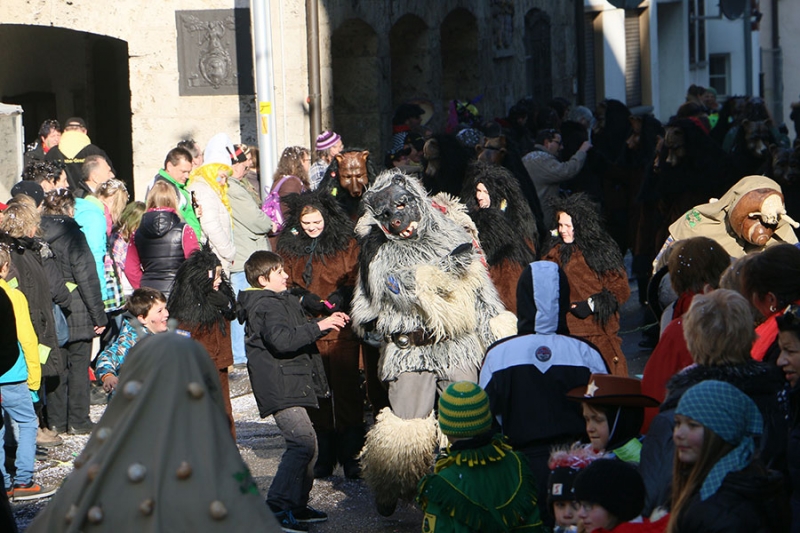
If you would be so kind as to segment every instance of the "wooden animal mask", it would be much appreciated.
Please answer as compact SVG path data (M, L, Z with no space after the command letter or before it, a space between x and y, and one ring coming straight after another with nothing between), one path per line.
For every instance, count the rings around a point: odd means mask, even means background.
M365 150L360 152L347 152L341 153L335 156L338 164L339 183L353 198L360 198L368 184L368 176L367 163L369 152Z

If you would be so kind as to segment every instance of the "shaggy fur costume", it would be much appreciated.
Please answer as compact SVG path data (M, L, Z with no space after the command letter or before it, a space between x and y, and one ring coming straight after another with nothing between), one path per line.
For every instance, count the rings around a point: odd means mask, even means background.
M328 167L323 178L318 186L317 190L336 198L340 206L348 216L355 220L362 214L360 208L361 202L361 198L355 198L345 189L340 185L338 173L338 162L335 157ZM377 173L375 165L371 157L368 156L366 165L369 184L373 184ZM341 153L354 152L362 152L363 148L347 148Z
M580 306L588 304L587 300L590 296L594 303L594 310L583 315L576 310L568 315L567 320L570 333L594 344L602 354L612 374L627 376L627 364L621 348L621 340L618 335L619 327L618 307L627 300L630 295L627 277L619 247L604 229L596 207L584 193L579 193L553 203L553 213L565 212L571 216L574 230L574 242L567 244L558 236L554 237L553 244L545 259L555 261L564 269L569 282L571 300Z
M461 226L445 213L448 209L428 198L420 182L399 172L390 170L381 174L364 198L366 213L358 222L356 232L362 241L360 278L355 291L351 315L356 331L361 334L373 330L386 340L393 334L423 330L435 337L433 344L401 348L391 341L385 347L379 370L380 378L388 382L403 372L430 371L445 379L454 369L478 368L488 345L511 333L516 327L507 328L513 319L508 316L473 243L473 239ZM413 195L405 200L414 203L421 213L416 237L404 239L386 232L376 218L373 202L376 194L397 182Z
M434 461L434 451L438 443L438 426L433 413L427 418L404 420L394 415L390 408L385 408L376 416L376 423L367 435L365 445L360 456L362 467L362 476L370 487L383 489L376 491L376 502L379 508L392 508L398 497L410 501L416 496L417 484L424 475L429 473ZM396 446L399 436L402 436L403 446Z
M461 199L471 213L480 209L475 196L477 184L481 183L487 188L491 201L490 208L495 208L502 212L513 227L526 239L532 243L538 243L539 237L535 219L528 204L525 200L518 183L511 172L502 167L490 165L479 160L469 165L461 194Z
M384 342L378 372L382 380L391 381L406 373L435 373L440 379L477 370L490 343L516 332L515 316L505 310L489 277L476 241L466 228L472 225L463 208L447 196L428 197L420 181L394 169L381 174L364 198L365 213L357 224L356 233L361 241L360 272L351 310L352 325L360 335L370 332ZM414 496L418 480L431 469L437 437L434 420L421 418L402 420L385 409L368 435L362 458L365 479L375 493L379 511L390 515L398 498L409 499ZM423 335L426 341L405 345L397 340L400 334ZM401 232L393 224L399 220L408 228Z
M353 223L340 205L335 197L326 192L318 190L304 193L300 195L291 195L286 198L289 209L283 231L278 240L277 249L281 255L285 254L297 257L309 257L303 276L304 281L307 286L311 284L313 277L312 263L311 259L318 257L324 266L326 256L332 256L348 248L353 237ZM313 207L322 214L325 223L324 230L316 239L310 238L303 230L300 223L301 213L305 206Z

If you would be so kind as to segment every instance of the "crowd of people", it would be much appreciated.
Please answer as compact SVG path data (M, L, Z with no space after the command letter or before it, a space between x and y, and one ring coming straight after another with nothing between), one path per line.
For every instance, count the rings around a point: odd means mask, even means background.
M46 120L28 153L22 178L0 213L0 306L5 325L0 346L0 405L7 421L0 437L17 441L14 461L0 461L8 501L50 497L56 490L34 480L35 456L61 444L64 434L93 434L86 450L108 455L110 427L132 429L152 409L126 407L146 384L145 352L137 347L184 346L189 371L203 378L186 385L190 397L214 396L202 414L175 398L196 438L210 438L210 428L232 434L219 453L235 454L236 427L230 401L229 371L246 367L261 417L273 417L287 444L263 506L251 513L286 531L304 532L328 515L308 505L315 478L329 478L340 464L346 478L366 480L381 515L392 515L399 500L415 500L424 512L422 531L800 531L800 471L797 467L800 355L800 261L792 209L800 203L788 132L774 126L761 99L732 96L720 105L713 90L692 86L676 115L663 124L647 113L635 114L619 101L603 100L594 111L559 98L544 104L523 98L502 119L482 120L476 102L453 101L443 131L432 132L426 111L414 102L400 105L393 118L391 148L380 162L333 131L323 131L313 147L286 146L266 190L258 173L258 151L219 132L202 147L192 139L169 148L142 201L132 201L106 152L91 142L84 119ZM619 333L619 310L631 295L629 275L638 282L639 302L663 324L642 341L656 346L640 380L630 376ZM87 508L66 521L103 521L96 501L61 490L33 525L42 530L64 518L51 509ZM88 466L79 459L66 487L111 478L112 462ZM253 506L221 493L210 505L210 520L240 520L226 511ZM88 417L93 388L111 404L97 427ZM168 331L194 339L204 350L194 351ZM157 516L147 499L138 507L143 516ZM240 494L252 494L245 467ZM629 251L633 259L629 274L622 259Z

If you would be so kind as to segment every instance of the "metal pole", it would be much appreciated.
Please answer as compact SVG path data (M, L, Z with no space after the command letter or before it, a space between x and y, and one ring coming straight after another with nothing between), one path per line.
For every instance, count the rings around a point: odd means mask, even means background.
M752 22L752 18L751 11L748 4L748 7L743 18L744 23L745 71L746 81L745 90L747 96L753 96L753 61L752 38L752 30L751 26Z
M321 132L321 92L318 12L318 0L306 0L307 35L308 76L309 86L309 95L308 99L310 119L310 151L314 152L316 138Z
M277 164L276 144L277 136L275 115L272 54L271 17L269 0L252 0L252 13L255 49L256 87L258 110L258 133L260 157L260 176L262 191L269 191L272 185L272 176Z

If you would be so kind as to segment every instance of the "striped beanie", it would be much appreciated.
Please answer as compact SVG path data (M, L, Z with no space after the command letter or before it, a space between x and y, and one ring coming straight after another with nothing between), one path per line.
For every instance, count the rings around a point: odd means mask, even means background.
M488 397L484 390L477 384L466 381L452 383L441 395L438 404L438 413L439 425L442 433L449 437L460 438L468 438L476 436L491 429L492 423Z
M316 137L315 148L318 151L323 151L330 148L336 144L341 138L338 134L332 131L324 131Z

